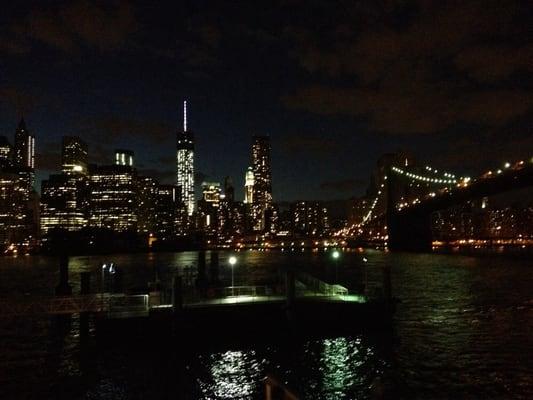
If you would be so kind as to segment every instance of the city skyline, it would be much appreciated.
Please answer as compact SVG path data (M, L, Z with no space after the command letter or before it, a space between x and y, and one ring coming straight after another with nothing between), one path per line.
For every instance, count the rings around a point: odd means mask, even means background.
M61 136L79 136L88 143L93 162L104 163L113 148L126 147L139 154L137 167L155 172L169 183L174 181L173 133L180 124L180 99L187 98L194 108L189 121L197 133L197 172L219 182L227 175L240 180L251 134L270 135L272 141L273 193L282 200L343 198L364 193L368 171L372 170L376 155L399 150L411 150L429 163L464 174L477 175L481 168L508 159L525 158L531 145L531 82L528 62L530 32L527 28L531 10L525 3L510 1L503 10L494 3L473 2L463 8L412 2L404 4L331 7L325 2L280 4L280 12L265 7L261 12L240 1L227 8L208 2L208 8L185 2L179 14L164 13L164 8L136 2L105 6L81 2L57 3L48 9L32 1L22 6L6 5L0 21L6 22L0 36L4 80L0 85L0 135L10 136L22 114L37 140L37 165L41 179L58 164L57 144ZM415 40L420 31L432 39L423 43ZM80 11L76 24L65 18ZM328 49L320 38L337 43ZM49 66L37 74L33 65ZM293 186L296 180L303 183L298 190ZM324 163L332 167L327 169L317 167ZM301 171L298 177L286 171ZM497 36L492 44L487 37ZM241 184L236 189L242 197Z

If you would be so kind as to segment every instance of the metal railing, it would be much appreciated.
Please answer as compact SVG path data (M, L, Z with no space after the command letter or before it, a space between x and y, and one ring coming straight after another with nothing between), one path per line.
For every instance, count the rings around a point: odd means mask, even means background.
M334 296L343 295L348 295L348 290L346 287L336 284L329 284L310 275L305 273L298 273L296 276L296 280L302 283L305 288L303 292L297 288L297 295L305 295L305 292L311 293L313 295Z
M73 314L87 312L117 314L123 312L136 313L149 312L149 295L135 295L131 296L122 294L117 294L101 293L99 294L47 297L28 297L8 299L0 299L0 317L35 315Z
M203 290L195 290L184 294L183 299L183 307L192 306L224 304L249 303L276 301L283 301L285 294L276 292L274 288L267 286L233 286L217 288L210 288Z

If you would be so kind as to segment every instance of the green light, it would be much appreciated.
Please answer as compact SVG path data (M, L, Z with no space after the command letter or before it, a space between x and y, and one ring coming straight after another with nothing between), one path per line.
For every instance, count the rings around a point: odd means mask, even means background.
M233 266L237 263L237 258L234 256L230 256L229 259L229 263L232 267Z
M336 251L333 251L332 256L334 259L338 259L340 256L340 252L338 250L334 250Z

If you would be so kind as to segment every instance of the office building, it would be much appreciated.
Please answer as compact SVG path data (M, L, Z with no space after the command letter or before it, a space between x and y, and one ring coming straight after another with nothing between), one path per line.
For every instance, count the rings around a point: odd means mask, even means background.
M28 190L27 182L17 173L11 172L0 171L0 247L4 248L10 245L18 243L24 240L32 234L32 215L28 206L30 200L31 194Z
M154 178L143 176L139 176L136 180L137 202L136 201L138 224L137 229L139 233L149 234L155 232L156 222L156 208L158 189L158 183Z
M226 176L224 180L224 190L225 200L231 203L235 201L235 189L233 184L233 180L228 176Z
M132 167L125 165L114 165L110 166L95 166L90 172L90 201L89 226L96 228L105 228L117 232L137 230L137 195L135 183L136 179L136 175L135 171Z
M214 235L218 234L220 230L219 217L219 208L221 200L226 197L222 194L220 184L217 182L202 182L202 198L198 203L198 224L200 229L205 233L209 235Z
M329 227L328 215L327 210L321 203L314 201L300 201L295 203L293 213L293 233L313 237L323 235Z
M250 204L250 206L253 202L253 196L254 178L254 174L252 168L253 167L249 167L246 172L245 176L244 197L244 203L246 204Z
M252 169L254 178L253 187L252 210L252 215L254 222L253 227L254 231L264 231L267 225L266 215L272 204L272 183L271 172L270 149L270 138L267 136L261 136L253 135L252 152Z
M132 167L134 166L134 152L129 150L117 149L115 151L115 165L127 166Z
M14 152L14 163L15 167L20 168L25 168L33 170L35 167L35 137L28 132L24 119L21 119L15 133Z
M40 220L41 232L44 236L54 230L60 230L72 232L81 230L83 228L88 226L89 182L87 178L81 175L69 175L65 173L60 175L50 175L48 180L43 180L41 188L41 207ZM69 169L70 173L73 169Z
M180 199L180 189L174 185L158 185L157 190L155 228L157 240L170 240L187 233L187 211Z
M62 137L62 147L61 158L62 172L69 175L74 174L86 175L88 172L88 148L86 143L77 137L69 136Z
M10 144L8 139L4 136L0 136L0 169L4 169L9 168L12 166L12 149L11 144Z
M195 202L194 167L194 136L187 126L187 103L185 100L184 104L183 131L177 133L177 185L180 189L180 197L185 205L188 216L192 216L195 208Z

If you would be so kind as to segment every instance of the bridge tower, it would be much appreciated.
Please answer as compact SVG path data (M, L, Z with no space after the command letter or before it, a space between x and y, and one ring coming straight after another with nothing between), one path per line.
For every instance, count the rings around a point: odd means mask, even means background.
M392 251L405 251L424 252L431 251L432 247L431 218L431 212L419 206L414 210L407 209L399 210L395 207L397 199L394 198L395 189L399 184L398 180L402 178L389 169L387 176L386 221L387 219L388 248Z

